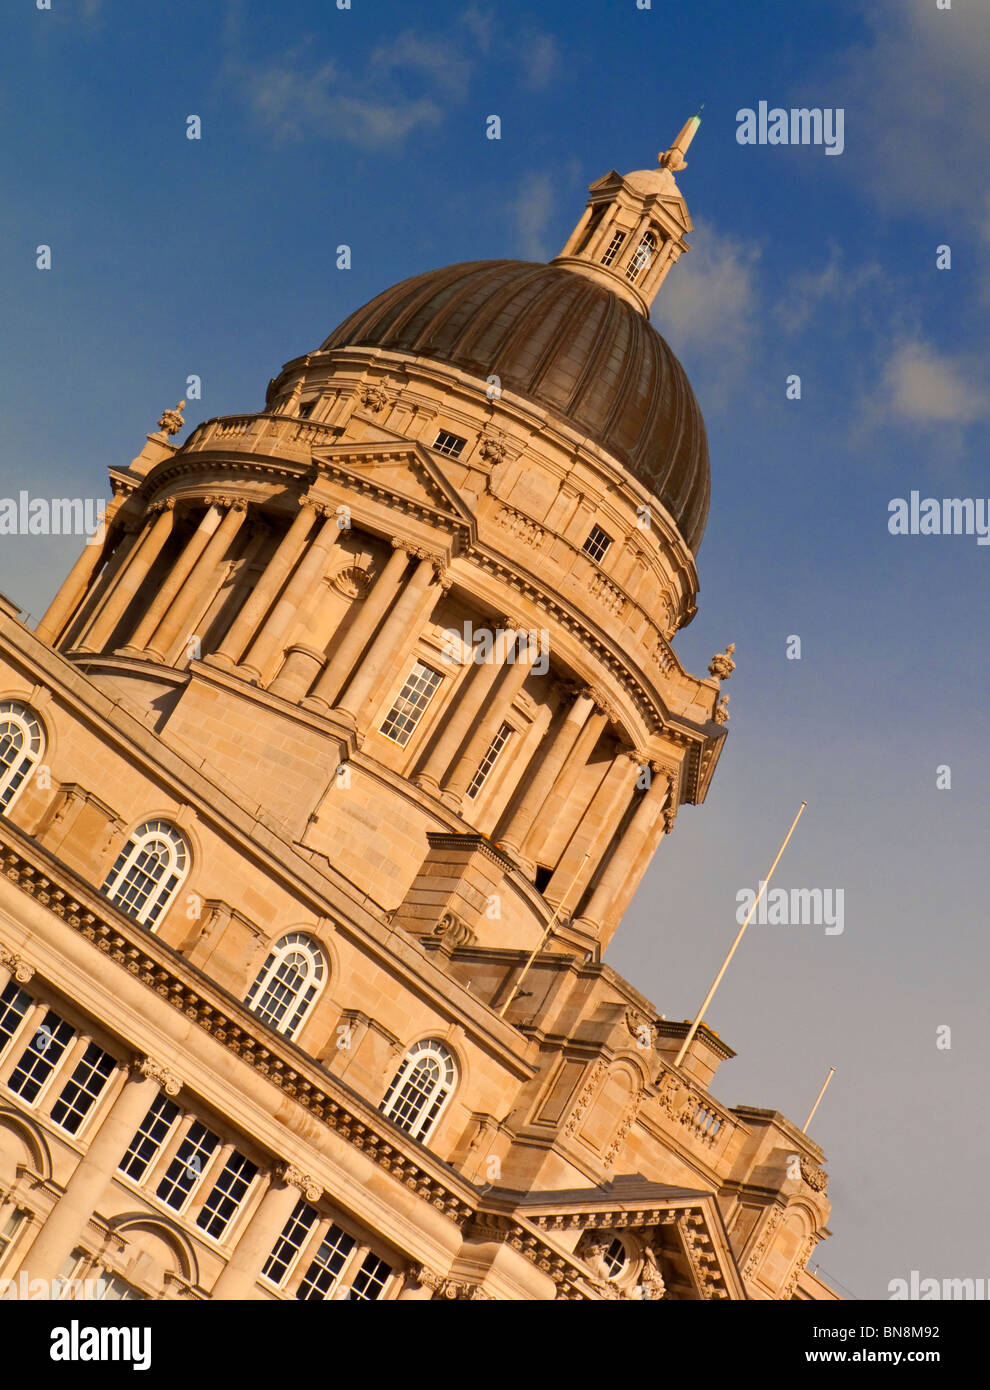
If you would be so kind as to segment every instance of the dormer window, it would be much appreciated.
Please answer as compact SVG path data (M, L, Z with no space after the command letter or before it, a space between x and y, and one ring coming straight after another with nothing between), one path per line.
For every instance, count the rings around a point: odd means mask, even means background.
M309 419L313 413L317 403L317 398L301 403L298 409L298 415L304 419Z
M463 438L444 430L440 430L433 444L433 448L446 455L455 458L459 456L467 441Z
M626 277L631 283L635 281L642 269L649 266L657 247L657 236L651 231L646 231L626 271Z
M601 260L601 264L605 266L610 266L615 259L626 237L626 232L618 230L613 233L605 252Z
M600 563L612 543L612 538L601 527L595 524L584 543L582 549L594 562Z

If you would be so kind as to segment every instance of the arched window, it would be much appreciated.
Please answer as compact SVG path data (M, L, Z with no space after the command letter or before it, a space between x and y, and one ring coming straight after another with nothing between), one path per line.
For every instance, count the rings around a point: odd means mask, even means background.
M34 767L43 755L45 742L41 724L31 710L17 702L8 701L0 703L0 814L6 812L12 805Z
M322 988L327 973L324 958L317 944L304 934L299 932L286 935L275 943L262 966L244 1003L268 1025L289 1038L293 1037Z
M155 925L173 898L188 870L189 855L185 840L169 822L154 820L140 825L133 831L117 858L101 889L110 900L138 922L151 928Z
M647 231L644 235L626 271L626 277L630 282L634 282L643 268L649 266L657 246L657 239L653 232Z
M381 1112L414 1138L425 1140L433 1129L452 1093L457 1075L453 1057L441 1043L432 1038L417 1043L408 1051L389 1087L379 1108Z

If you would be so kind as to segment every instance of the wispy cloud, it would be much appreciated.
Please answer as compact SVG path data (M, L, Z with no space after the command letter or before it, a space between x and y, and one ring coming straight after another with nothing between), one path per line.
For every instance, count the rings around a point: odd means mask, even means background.
M542 91L550 85L557 73L560 62L560 52L556 41L551 35L542 32L530 31L522 34L516 50L517 60L521 68L523 85L533 91Z
M795 273L785 285L775 311L777 320L788 334L801 332L822 312L846 311L851 308L861 309L865 304L867 293L876 291L883 284L884 272L879 262L869 261L856 266L847 265L843 250L833 244L829 249L828 261L820 267Z
M531 260L545 260L555 253L549 246L547 240L547 228L555 206L554 182L549 174L533 172L524 177L518 195L510 202L510 209L513 215L521 254Z
M990 415L990 398L969 362L940 354L928 344L916 340L901 344L892 351L883 369L883 383L879 406L880 413L900 423L917 426L969 425Z

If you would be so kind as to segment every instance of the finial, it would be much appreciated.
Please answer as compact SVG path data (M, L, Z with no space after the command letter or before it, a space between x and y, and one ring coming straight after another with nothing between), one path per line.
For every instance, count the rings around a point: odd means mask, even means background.
M724 653L717 653L712 659L708 668L710 675L720 680L725 680L729 679L736 665L732 657L736 645L733 643L728 645Z
M186 405L185 400L180 400L174 410L165 409L158 422L160 430L168 436L174 435L181 431L185 423L181 413Z
M685 123L672 146L665 152L658 155L659 164L673 173L678 172L688 166L684 156L694 137L701 122L700 111L704 109L703 102L698 114L692 117Z

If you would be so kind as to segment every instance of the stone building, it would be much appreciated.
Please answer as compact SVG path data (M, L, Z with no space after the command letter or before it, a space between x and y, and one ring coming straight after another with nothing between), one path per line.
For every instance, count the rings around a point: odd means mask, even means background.
M573 234L553 263L473 262L430 271L386 290L270 382L263 412L203 421L177 446L182 413L169 410L130 467L113 467L104 537L85 548L35 632L2 602L0 645L0 1279L97 1279L102 1297L168 1299L820 1299L835 1295L805 1268L829 1216L821 1150L775 1110L721 1105L708 1088L729 1047L703 1025L679 1067L687 1024L669 1021L601 956L680 806L703 802L727 731L721 683L732 671L731 648L702 679L682 669L670 640L696 613L696 553L708 514L709 468L703 420L682 367L649 322L649 306L692 228L676 179L695 121L652 169L598 179Z

